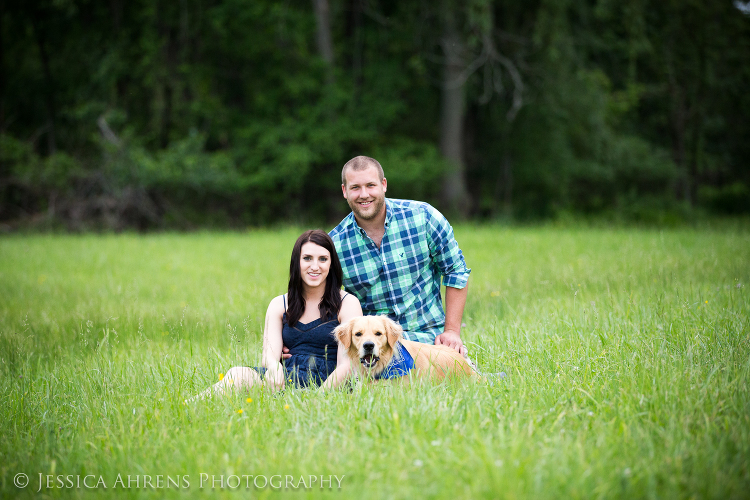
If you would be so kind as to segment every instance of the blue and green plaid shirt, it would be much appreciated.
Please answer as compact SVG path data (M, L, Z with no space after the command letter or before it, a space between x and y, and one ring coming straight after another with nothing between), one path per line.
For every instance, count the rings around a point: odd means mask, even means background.
M440 291L441 284L459 289L465 287L471 270L467 267L462 253L454 237L452 228L444 216L427 203L406 200L386 199L385 233L379 249L357 222L352 212L339 225L330 232L343 268L345 290L359 298L365 315L386 315L403 326L405 339L433 344L436 336L443 332L445 320Z

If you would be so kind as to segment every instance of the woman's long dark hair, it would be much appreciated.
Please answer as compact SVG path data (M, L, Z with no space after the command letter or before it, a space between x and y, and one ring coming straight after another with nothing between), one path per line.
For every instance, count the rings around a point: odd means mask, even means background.
M303 294L303 282L300 270L301 248L305 243L311 242L324 248L330 252L331 261L324 294L319 305L320 314L324 321L334 319L338 316L342 301L340 291L343 280L343 272L333 241L327 233L321 230L308 230L297 239L292 252L290 267L288 290L288 300L287 321L290 326L294 327L304 312L305 308L305 302Z

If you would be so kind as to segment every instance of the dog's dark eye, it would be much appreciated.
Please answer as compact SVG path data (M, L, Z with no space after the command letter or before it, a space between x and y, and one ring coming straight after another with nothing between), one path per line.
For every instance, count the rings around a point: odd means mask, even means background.
M362 332L358 332L354 334L356 337L361 337L363 335Z
M377 336L381 336L382 334L382 332L375 332L376 337Z

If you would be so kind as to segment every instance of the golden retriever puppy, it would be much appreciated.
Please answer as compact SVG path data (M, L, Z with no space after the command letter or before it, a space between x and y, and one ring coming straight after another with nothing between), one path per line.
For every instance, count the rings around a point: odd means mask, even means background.
M384 316L366 316L354 318L333 330L337 340L347 350L353 369L374 379L402 377L412 372L417 376L442 379L450 375L477 378L477 374L464 356L451 348L416 342L403 339L403 330L398 324Z

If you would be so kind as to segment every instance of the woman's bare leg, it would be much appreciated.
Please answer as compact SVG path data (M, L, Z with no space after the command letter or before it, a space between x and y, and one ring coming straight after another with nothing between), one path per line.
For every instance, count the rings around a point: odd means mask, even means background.
M254 369L246 367L233 367L224 375L223 379L190 399L186 400L186 403L190 403L196 400L201 400L213 394L225 394L231 391L247 390L263 382L260 377Z

